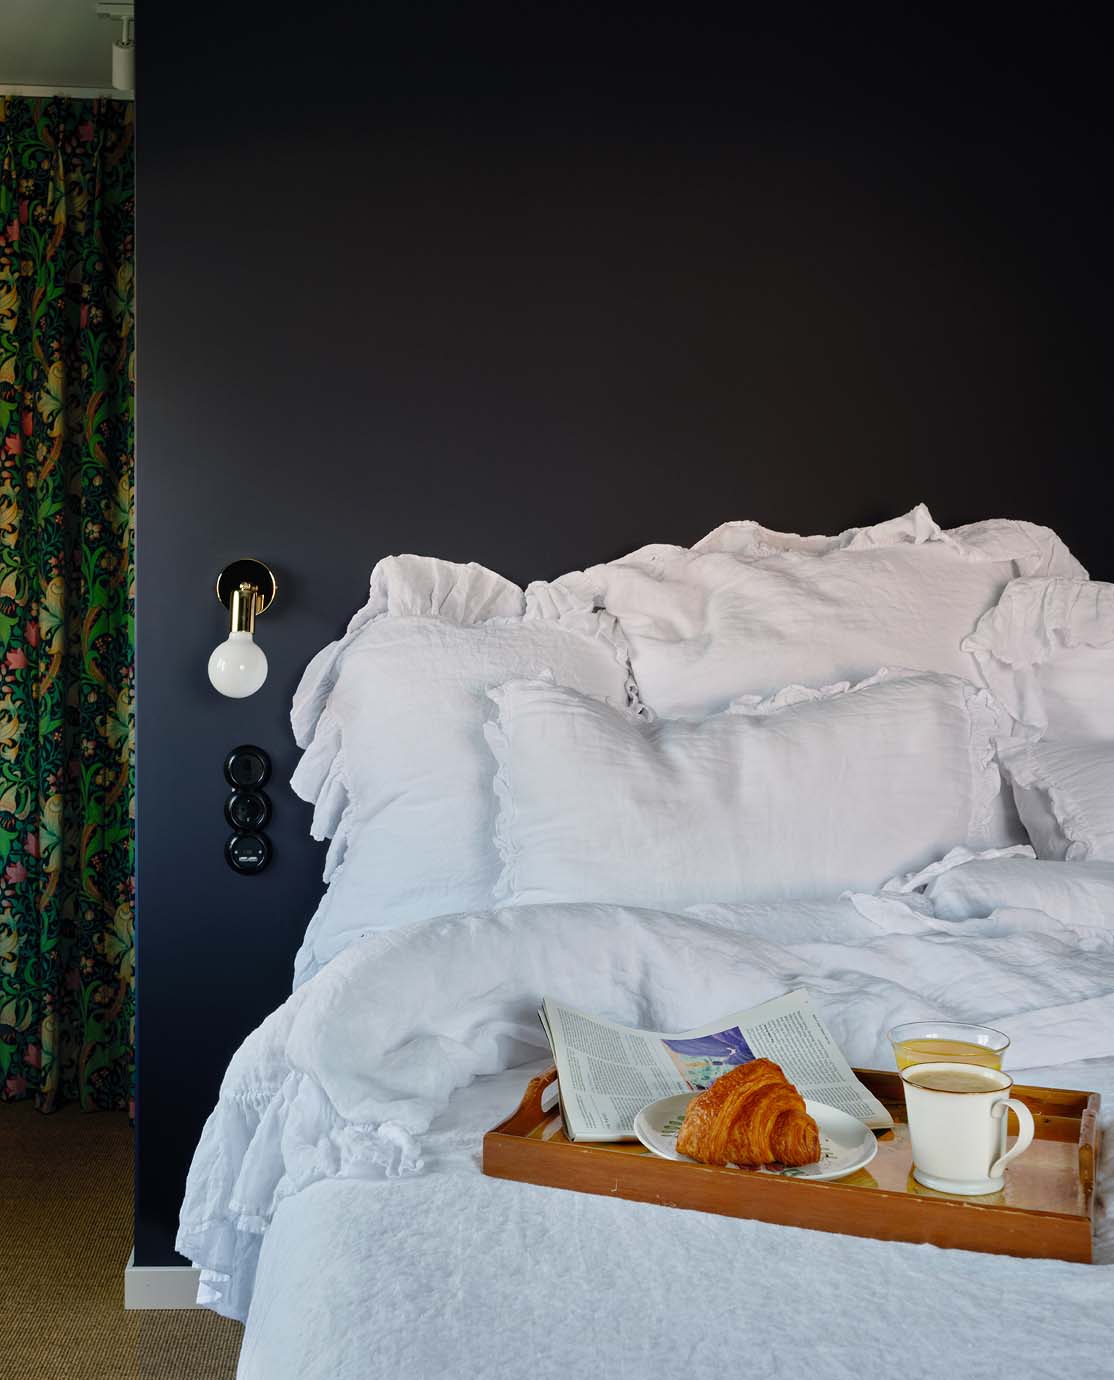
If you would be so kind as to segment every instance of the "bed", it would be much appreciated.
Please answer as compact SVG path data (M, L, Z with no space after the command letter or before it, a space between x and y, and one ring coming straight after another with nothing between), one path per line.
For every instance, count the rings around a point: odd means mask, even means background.
M368 603L307 668L291 717L304 754L293 785L313 806L313 831L330 839L326 892L297 960L293 992L235 1054L191 1167L177 1248L203 1269L199 1302L246 1323L239 1373L246 1380L678 1373L857 1375L885 1363L909 1375L1107 1375L1114 1285L1111 1136L1100 1158L1094 1265L1024 1260L829 1235L487 1179L478 1167L481 1135L515 1108L528 1079L551 1061L536 1012L543 994L632 1026L676 1031L803 986L852 1065L891 1068L887 1029L924 1016L991 1023L1011 1035L1009 1070L1022 1081L1099 1090L1114 1110L1114 888L1103 745L1114 740L1110 604L1053 534L1027 523L988 522L944 533L922 507L892 522L823 538L774 533L753 523L728 523L693 548L659 547L523 590L485 570L412 557L390 558L373 571Z

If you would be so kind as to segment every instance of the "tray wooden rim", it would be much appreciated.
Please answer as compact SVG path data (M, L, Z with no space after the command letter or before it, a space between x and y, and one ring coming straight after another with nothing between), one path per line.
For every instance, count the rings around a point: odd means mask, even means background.
M1052 1258L1090 1261L1093 1237L1094 1175L1098 1149L1100 1093L1081 1089L1054 1089L1033 1085L1015 1085L1011 1092L1029 1105L1042 1128L1053 1133L1039 1138L1077 1144L1076 1164L1084 1211L1077 1212L963 1198L921 1196L906 1191L840 1181L810 1181L788 1177L760 1176L768 1209L779 1209L790 1203L799 1205L802 1220L810 1212L809 1203L829 1206L865 1198L876 1204L900 1203L905 1212L937 1222L983 1220L1020 1224L1036 1219L1065 1232L1086 1233L1086 1248ZM483 1169L492 1175L576 1190L577 1184L505 1171L507 1153L538 1166L566 1166L586 1157L589 1166L615 1165L615 1152L608 1143L548 1141L526 1137L541 1122L554 1114L542 1110L542 1097L557 1077L553 1066L530 1080L515 1111L483 1136ZM682 1174L676 1197L656 1195L641 1199L669 1206L716 1210L677 1200L693 1196L681 1187L710 1189L730 1183L738 1188L740 1177L753 1181L760 1177L739 1168L663 1162ZM900 1082L895 1072L856 1068L855 1073L882 1100L900 1106ZM638 1176L637 1166L647 1163L641 1156L621 1155L626 1172ZM817 1227L822 1230L841 1230L864 1235L849 1224ZM608 1196L630 1197L620 1190L618 1174ZM811 1222L803 1220L787 1224L809 1227ZM896 1236L883 1239L927 1239ZM583 1191L602 1192L587 1186Z

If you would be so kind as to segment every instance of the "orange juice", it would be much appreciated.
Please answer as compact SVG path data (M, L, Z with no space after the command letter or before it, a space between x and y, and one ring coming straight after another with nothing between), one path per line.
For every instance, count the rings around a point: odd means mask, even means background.
M915 1064L939 1062L957 1062L995 1069L1001 1069L1003 1052L990 1049L978 1044L955 1039L921 1037L902 1040L894 1043L893 1047L898 1070L903 1070Z

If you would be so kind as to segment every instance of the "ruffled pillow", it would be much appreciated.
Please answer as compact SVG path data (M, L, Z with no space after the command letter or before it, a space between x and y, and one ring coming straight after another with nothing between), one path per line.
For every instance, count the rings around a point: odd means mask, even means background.
M296 743L304 749L309 747L336 680L343 653L364 628L384 617L437 617L462 625L480 624L495 618L519 618L525 614L525 592L511 581L475 563L462 564L407 554L382 558L371 572L368 601L351 618L344 636L321 649L309 662L294 694L290 719Z
M1078 861L1095 860L1114 861L1114 741L1091 744L1072 744L1044 740L1003 746L999 754L1001 763L1013 784L1013 791L1019 814L1040 859Z
M827 537L777 533L752 522L725 523L690 549L662 544L647 546L619 560L527 586L527 607L604 608L620 620L643 702L668 717L699 717L720 711L741 694L767 695L793 680L813 684L861 680L882 663L982 680L974 656L959 645L1011 581L1021 575L1086 577L1085 571L1051 530L1014 520L991 520L945 532L922 504L900 518Z
M493 712L485 693L491 686L519 676L544 676L637 713L641 708L630 672L628 651L612 615L580 608L526 613L522 589L481 567L405 555L381 561L372 574L370 600L352 620L344 637L324 648L305 671L293 704L292 727L305 752L291 780L295 791L314 805L311 833L331 840L324 867L329 889L311 921L295 965L298 985L354 939L368 932L446 913L489 908L500 864L493 844L492 762L483 737L483 721Z
M653 724L550 683L517 681L489 691L500 713L484 728L498 765L496 840L504 866L495 893L512 904L599 900L674 910L702 903L836 898L843 891L871 891L896 870L923 865L955 844L980 849L1016 841L996 762L996 741L1013 730L1013 721L986 691L954 677L880 672L857 686L789 687L767 699L748 698L703 721L657 719Z
M1040 912L1067 926L1108 935L1114 928L1114 862L1091 861L1083 862L1040 861L1018 855L994 859L976 858L944 872L931 880L924 893L936 916L949 921L988 916L998 909L1015 908Z
M1047 737L1066 742L1114 739L1114 584L1063 577L1018 579L1007 586L996 606L984 614L961 648L974 656L984 681L1019 720L1043 729Z

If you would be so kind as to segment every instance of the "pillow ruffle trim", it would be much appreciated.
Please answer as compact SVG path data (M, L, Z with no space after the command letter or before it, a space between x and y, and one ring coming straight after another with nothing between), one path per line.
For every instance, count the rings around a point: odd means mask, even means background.
M345 771L340 724L326 705L318 719L316 728L291 777L291 787L300 798L314 805L310 835L321 842L334 836L350 803L350 796Z
M441 617L466 626L496 619L523 617L526 599L521 587L476 563L460 564L431 557L401 555L382 558L371 572L368 602L351 618L344 636L319 651L306 668L294 696L290 719L295 738L301 748L309 747L337 676L340 654L366 625L385 617Z
M493 889L493 895L496 903L507 900L513 896L517 888L517 865L520 850L515 840L515 825L516 809L509 776L510 746L501 718L484 723L484 734L497 764L493 784L497 807L494 824L494 843L503 867ZM501 712L503 704L502 687L487 692Z
M464 626L538 618L558 624L568 632L606 643L623 671L627 706L647 719L652 715L642 704L631 666L629 647L614 616L595 609L592 602L562 591L556 598L528 600L522 588L477 563L462 565L430 557L404 555L383 558L372 571L368 602L351 618L345 635L317 653L304 672L293 699L290 719L295 738L304 752L290 780L296 795L315 806L310 833L320 841L335 836L352 804L345 777L341 726L328 707L345 649L371 624L387 618L436 617ZM338 869L341 853L326 862L326 880Z
M1052 529L1017 519L992 519L948 530L941 528L923 502L905 514L870 526L850 528L835 536L779 532L748 519L723 523L689 548L662 543L649 544L613 561L563 575L552 582L536 582L528 587L527 596L540 601L548 590L566 588L582 599L591 599L597 607L605 607L609 573L614 567L631 567L650 577L664 580L704 556L732 556L744 562L776 557L812 560L843 552L935 543L951 546L957 554L972 561L1013 562L1018 576L1062 576L1086 579L1087 572Z
M819 687L791 684L768 696L750 694L737 697L723 712L727 714L759 717L769 715L800 704L819 702L862 691L891 679L920 673L897 671L883 667L872 675L859 682L842 681Z
M1081 647L1114 650L1114 584L1059 576L1043 578L1020 578L1007 585L997 605L982 615L972 633L961 642L961 650L972 654L987 685L1021 721L1044 728L1048 721L1038 680L1039 668L1063 650Z
M920 869L888 879L880 889L880 894L893 895L907 895L921 890L937 877L973 861L986 861L1005 858L1018 858L1035 859L1036 855L1032 845L1019 844L1007 847L976 850L963 846L953 848L937 861Z
M723 523L691 547L695 553L721 552L751 559L793 553L810 556L823 556L839 550L857 550L905 544L922 544L929 541L955 542L935 521L923 502L904 515L867 527L854 527L834 536L822 535L806 536L769 529L752 520Z
M998 744L1003 738L1036 736L1035 731L1018 724L1011 714L986 690L965 681L960 681L970 726L969 750L973 781L969 833L970 840L988 845L992 843L994 806L1002 791L1002 779L999 767Z
M1035 739L1012 746L1003 747L999 753L999 760L1010 779L1017 787L1041 791L1047 795L1055 822L1068 843L1063 861L1087 861L1095 848L1095 831L1072 795L1062 787L1050 784L1033 749Z

